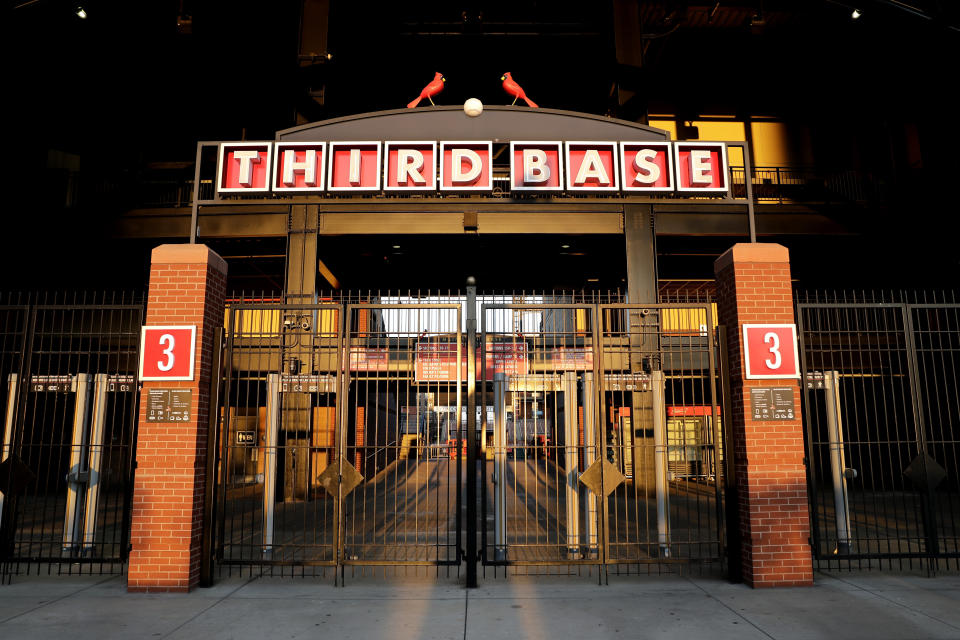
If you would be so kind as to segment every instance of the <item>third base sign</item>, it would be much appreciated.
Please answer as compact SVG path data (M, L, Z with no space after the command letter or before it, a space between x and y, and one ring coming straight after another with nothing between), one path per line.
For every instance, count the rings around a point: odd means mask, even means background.
M800 378L796 328L796 324L744 324L743 329L745 376L748 379Z

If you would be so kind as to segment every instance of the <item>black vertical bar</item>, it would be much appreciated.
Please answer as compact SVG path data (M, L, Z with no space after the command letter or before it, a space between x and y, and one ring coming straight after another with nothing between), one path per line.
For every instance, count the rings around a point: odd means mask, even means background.
M921 403L919 369L915 339L915 330L913 320L913 307L905 303L901 306L904 320L904 329L906 337L908 368L910 375L910 388L915 419L914 423L918 456L928 455L928 451L924 413ZM937 565L935 559L939 553L939 545L935 511L933 490L926 479L926 460L924 459L923 467L924 481L921 490L920 502L926 543L925 555L927 559L928 571Z
M742 541L740 529L740 521L738 480L736 475L735 442L733 435L731 377L727 326L718 324L718 346L721 374L722 413L723 447L726 535L726 545L728 564L728 580L735 583L742 582Z
M477 588L477 528L476 427L476 397L475 393L476 369L476 290L474 278L467 279L466 293L467 361L468 366L467 379L467 478L466 555L466 588Z
M206 457L206 470L204 500L204 509L202 529L202 543L200 577L200 585L204 587L212 586L213 560L212 547L215 497L214 492L216 484L217 456L217 444L219 429L219 411L220 405L219 396L221 376L221 364L224 329L218 328L216 334L211 371L210 392L208 403L208 427Z

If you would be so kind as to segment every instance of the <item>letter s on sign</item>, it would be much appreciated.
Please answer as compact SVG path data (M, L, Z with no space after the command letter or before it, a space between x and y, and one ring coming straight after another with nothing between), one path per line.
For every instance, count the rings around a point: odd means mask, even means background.
M160 371L169 371L174 367L175 361L175 356L173 351L175 346L175 340L173 334L166 333L160 336L159 343L162 347L166 342L166 347L162 352L166 357L166 361L158 360L157 362L157 366Z

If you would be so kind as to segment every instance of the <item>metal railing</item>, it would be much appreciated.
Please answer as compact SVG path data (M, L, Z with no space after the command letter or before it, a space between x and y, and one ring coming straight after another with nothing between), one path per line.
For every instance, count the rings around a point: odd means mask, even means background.
M753 194L757 202L767 204L812 203L869 203L881 200L886 196L885 184L870 173L858 171L823 171L815 168L768 166L762 166L753 168ZM745 198L745 172L743 166L730 166L730 179L733 197Z
M960 302L954 293L822 293L797 296L797 318L805 387L804 398L814 555L821 568L860 569L960 569L960 403Z
M0 483L6 492L0 499L0 563L3 575L27 573L33 568L49 573L114 573L122 571L128 552L138 394L136 378L143 311L143 299L133 294L47 295L0 297L0 369L4 417L2 456L7 466Z
M809 167L775 166L760 166L753 169L754 197L761 204L815 203L870 203L880 201L889 194L886 182L867 172L851 170L843 171L827 171ZM71 207L79 201L94 200L128 208L182 208L192 206L194 181L192 176L172 177L149 175L144 176L85 180L80 176L74 180L80 187L70 198ZM537 198L535 193L513 193L510 187L509 167L494 166L492 196L507 198ZM744 171L743 166L729 166L729 174L732 198L745 198ZM200 201L215 199L214 178L201 179ZM432 194L407 194L389 193L377 197L406 199L430 197ZM283 195L255 194L256 198L283 198ZM333 200L344 196L336 194L325 194ZM672 196L660 194L658 198L668 198ZM582 194L568 194L579 198ZM241 199L248 196L234 196Z

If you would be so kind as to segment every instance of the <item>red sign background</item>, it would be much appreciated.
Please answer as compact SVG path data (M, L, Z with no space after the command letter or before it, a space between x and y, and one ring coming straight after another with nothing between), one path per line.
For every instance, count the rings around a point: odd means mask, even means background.
M380 142L330 143L330 169L329 190L379 190L381 169L380 154ZM352 149L360 149L360 184L354 184L349 181L350 175L350 158Z
M263 143L242 143L226 144L221 147L221 176L220 191L234 190L243 191L268 191L270 187L269 181L270 171L270 158L272 146L268 141ZM241 161L235 156L235 152L240 150L257 150L257 156L256 161L251 160L251 183L247 185L240 183L240 175Z
M673 170L671 159L669 142L659 143L625 143L621 144L620 166L622 171L623 190L658 191L673 191ZM650 184L635 182L638 172L634 165L637 153L643 150L652 150L656 152L656 156L651 162L660 168L660 177L654 182Z
M724 160L723 145L715 143L688 143L679 142L675 144L676 150L677 172L677 186L679 190L727 191L727 168ZM690 154L691 150L709 151L709 161L711 182L707 184L692 184L691 179L691 165Z
M140 380L193 380L194 376L195 342L196 326L144 326L142 330Z
M558 190L562 188L561 153L561 142L513 142L512 146L511 169L511 189L517 189ZM550 175L547 181L526 183L524 179L523 150L536 149L543 152Z
M765 324L763 325L743 325L744 356L747 379L799 378L800 374L797 353L796 324Z
M389 190L415 190L432 191L436 190L436 146L434 142L418 142L402 143L386 142L385 188ZM397 181L398 159L400 150L415 150L422 153L424 161L423 166L418 172L425 178L425 184L418 184L407 176L407 180L402 184Z
M594 142L567 142L567 190L614 190L618 188L618 179L616 161L616 143ZM608 179L607 183L601 183L597 178L589 178L582 184L574 184L587 152L592 150L597 150L602 165Z
M273 187L275 191L320 191L324 190L325 150L324 143L297 144L285 143L277 143L275 150L276 155ZM293 175L294 185L283 184L283 175L286 150L294 150L294 161L300 163L305 162L308 150L316 150L316 180L314 184L307 184L305 171L295 171Z

